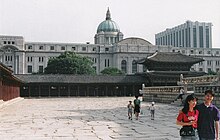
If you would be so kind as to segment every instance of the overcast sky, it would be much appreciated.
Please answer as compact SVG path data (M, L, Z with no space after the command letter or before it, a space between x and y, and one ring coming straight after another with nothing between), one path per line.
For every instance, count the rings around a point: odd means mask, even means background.
M25 41L38 42L63 42L82 43L89 42L94 43L94 38L98 25L105 19L107 8L109 7L111 14L112 20L118 24L122 33L124 34L124 38L131 37L138 37L143 38L149 41L153 44L155 44L155 34L159 32L163 31L167 28L171 28L177 25L183 24L187 20L203 22L210 22L214 25L212 26L213 46L215 48L220 48L220 0L0 0L0 35L13 35L24 36Z

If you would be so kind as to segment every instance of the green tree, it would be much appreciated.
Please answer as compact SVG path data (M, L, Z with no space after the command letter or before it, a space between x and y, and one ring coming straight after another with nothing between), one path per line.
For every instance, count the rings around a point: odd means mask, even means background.
M124 73L120 70L118 68L109 67L107 68L106 68L100 72L103 74L106 75L124 75Z
M75 54L77 53L69 52L64 52L59 56L55 58L49 59L47 67L44 69L46 74L77 74L81 75L86 74L95 74L95 70L92 67L93 62L87 57L85 57Z

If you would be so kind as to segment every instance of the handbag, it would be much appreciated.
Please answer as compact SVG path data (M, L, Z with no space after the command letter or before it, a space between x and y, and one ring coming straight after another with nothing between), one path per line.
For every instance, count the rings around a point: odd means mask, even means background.
M180 129L179 133L180 131L180 136L195 136L195 130L192 126L192 125L188 126L184 126ZM185 115L188 117L188 114Z
M180 136L195 136L195 129L191 126L183 126L180 130Z

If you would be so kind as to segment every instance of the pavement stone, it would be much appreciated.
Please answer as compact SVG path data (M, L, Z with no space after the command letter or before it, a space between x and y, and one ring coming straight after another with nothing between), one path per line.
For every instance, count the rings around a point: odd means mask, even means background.
M139 120L135 120L133 115L133 120L129 120L127 114L127 105L129 100L134 100L134 97L73 97L71 98L50 98L28 99L23 99L10 104L0 109L0 140L137 140L180 140L179 131L180 127L175 124L178 111L179 111L180 107L167 104L156 103L155 121L150 119L150 113L148 109L150 103L146 102L142 102L141 107L143 114L141 114Z

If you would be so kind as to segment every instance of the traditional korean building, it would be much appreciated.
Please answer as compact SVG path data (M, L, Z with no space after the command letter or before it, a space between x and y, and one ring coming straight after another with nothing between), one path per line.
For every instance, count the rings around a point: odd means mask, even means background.
M0 64L0 100L6 101L17 97L20 97L20 88L22 81L17 78L13 75L12 74L13 71L6 66L1 63Z
M184 77L201 76L205 74L204 72L200 72L191 70L189 69L195 64L204 61L202 58L195 57L184 55L178 52L157 52L152 55L143 59L138 61L139 64L143 64L146 69L147 69L146 73L142 73L141 75L145 76L149 83L148 87L149 86L166 86L170 85L175 86L180 79L180 77L181 73Z
M32 75L27 74L23 75L15 75L17 77L25 82L25 84L21 86L21 97L58 97L63 96L61 97L67 96L65 97L74 96L131 96L138 95L139 91L142 87L142 84L148 85L147 81L146 81L145 77L137 75L123 75L119 76L97 75L93 76L85 75L72 75L56 74L52 75L50 74L36 75Z

